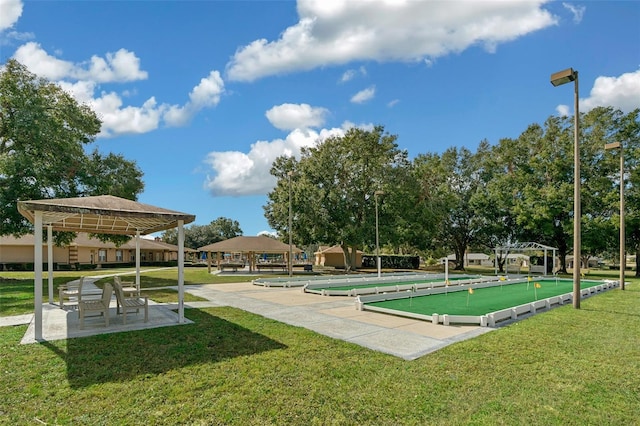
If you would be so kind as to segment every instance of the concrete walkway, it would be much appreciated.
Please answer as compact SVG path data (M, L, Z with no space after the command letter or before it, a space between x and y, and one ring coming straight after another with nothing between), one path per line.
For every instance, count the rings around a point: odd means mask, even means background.
M305 293L299 288L267 288L249 283L232 283L234 284L190 285L185 288L189 293L207 299L207 302L191 302L185 305L195 307L218 306L231 306L288 324L306 328L330 337L343 340L371 349L409 360L415 359L453 343L477 336L492 330L492 328L475 326L448 326L433 324L429 322L371 312L356 310L353 297L325 296Z

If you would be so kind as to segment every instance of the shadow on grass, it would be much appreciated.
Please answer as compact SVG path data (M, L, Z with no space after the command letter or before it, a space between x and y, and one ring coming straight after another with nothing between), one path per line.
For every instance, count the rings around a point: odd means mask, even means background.
M126 382L140 376L152 376L191 365L218 362L236 357L256 354L262 352L287 348L283 344L230 322L197 309L190 309L187 314L194 324L158 328L132 332L106 334L90 337L68 339L66 353L52 345L46 345L66 361L68 384L73 388L81 388L101 383L112 382Z

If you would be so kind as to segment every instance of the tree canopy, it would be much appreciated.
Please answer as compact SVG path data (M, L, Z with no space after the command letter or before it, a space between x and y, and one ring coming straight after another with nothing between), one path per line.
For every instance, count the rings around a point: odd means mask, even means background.
M268 201L265 207L265 215L270 225L285 239L288 235L288 207L290 199L294 213L292 230L295 243L302 245L324 243L340 244L344 251L347 269L353 265L357 249L373 239L375 232L375 191L384 193L383 198L394 196L392 189L397 169L408 167L407 153L397 148L396 136L385 133L383 126L377 126L372 130L350 128L343 137L331 137L316 146L303 149L301 159L297 161L290 157L281 157L274 162L271 173L279 179L276 187L268 195Z
M243 235L243 233L238 222L229 218L219 217L207 225L192 225L184 228L184 243L186 247L195 249L224 240ZM163 232L162 236L162 240L167 243L177 245L178 243L177 229L171 229Z
M142 173L136 163L116 154L103 155L96 150L89 154L85 153L85 146L91 143L100 130L101 122L89 106L79 104L59 86L29 72L25 66L14 60L9 60L0 71L0 218L0 235L23 235L32 231L32 225L17 211L17 200L75 197L108 194L135 200L138 194L143 190ZM69 240L69 234L65 237L60 232L56 241ZM104 238L119 240L117 236Z
M492 146L486 141L480 142L475 152L467 148L452 147L441 153L420 153L411 161L396 143L397 137L385 133L381 125L372 130L351 129L342 137L333 137L304 150L299 161L290 157L279 157L270 172L279 179L264 208L269 223L284 240L288 238L289 202L292 210L292 238L299 245L318 243L343 245L348 267L358 247L371 249L375 240L375 200L379 202L380 240L404 253L442 255L449 250L455 252L459 269L465 252L471 248L494 252L493 248L517 242L533 241L558 248L562 271L566 271L566 257L571 254L573 234L573 117L551 116L542 124L532 124L515 139L505 138ZM625 172L627 247L640 255L639 180L637 166L640 156L640 109L626 114L612 108L599 107L580 115L580 132L582 228L582 261L585 265L590 257L615 253L617 225L619 218L619 157L604 151L605 143L619 141L624 145ZM507 256L504 252L497 260L501 269Z

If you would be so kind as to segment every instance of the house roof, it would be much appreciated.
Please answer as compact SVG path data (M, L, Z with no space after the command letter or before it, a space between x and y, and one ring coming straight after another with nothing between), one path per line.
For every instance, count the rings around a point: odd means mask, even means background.
M258 236L240 236L232 238L208 245L198 248L198 251L211 252L246 252L269 253L281 253L289 251L289 245L275 239L262 235ZM292 251L297 252L303 252L293 244Z
M195 215L175 211L149 205L130 200L109 195L71 198L18 201L18 209L21 214L34 224L35 212L40 210L43 214L43 225L52 225L53 230L60 231L82 232L125 235L134 235L138 232L143 235L177 227L180 219L186 224L195 221Z
M343 251L341 246L339 245L335 245L330 247L324 246L320 246L318 252L317 250L314 254L338 253L343 254ZM364 253L360 250L357 250L356 253Z
M117 248L113 242L104 242L96 238L90 238L88 234L84 233L78 233L77 236L70 245L75 245L80 247L99 248L104 248L135 249L135 241L131 240ZM18 238L11 236L4 236L0 237L0 247L5 246L28 246L33 247L35 240L33 233ZM143 250L161 250L178 252L178 246L159 241L140 238L140 248ZM184 252L195 252L196 250L185 247Z

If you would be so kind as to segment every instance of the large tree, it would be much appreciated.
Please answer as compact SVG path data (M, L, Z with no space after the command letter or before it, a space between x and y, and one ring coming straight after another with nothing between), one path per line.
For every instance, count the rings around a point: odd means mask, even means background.
M300 161L287 157L281 157L274 163L271 173L279 179L276 187L269 193L265 213L270 225L279 232L284 239L288 239L289 200L292 206L292 237L297 244L303 245L315 243L340 244L344 252L347 269L354 268L356 251L375 240L375 191L384 193L378 195L378 202L396 196L393 182L397 176L396 169L408 166L407 153L397 148L396 136L385 133L383 126L376 126L372 131L355 128L348 130L344 136L332 136L314 147L303 149Z
M423 215L437 221L434 234L437 244L445 248L453 250L456 257L456 269L464 269L463 259L467 248L478 241L478 235L483 223L480 216L476 213L472 202L474 194L485 187L488 174L484 172L484 162L490 148L486 141L481 141L476 154L466 148L449 148L441 155L434 154L418 156L414 162L419 171L422 184L422 191L429 200L428 208Z
M0 218L0 235L21 235L31 232L32 226L17 210L17 200L74 197L107 194L133 199L143 190L142 173L134 162L125 160L122 156L111 154L104 156L96 151L89 155L85 153L84 147L93 141L100 129L101 123L89 106L79 104L66 92L56 85L31 73L21 64L14 60L9 60L0 71ZM69 237L58 234L57 242L67 241Z
M242 235L243 233L238 222L229 218L219 217L207 225L193 225L186 227L184 231L185 235L185 246L195 249L224 240L236 237ZM171 229L163 232L162 237L163 241L174 245L178 243L177 229Z

